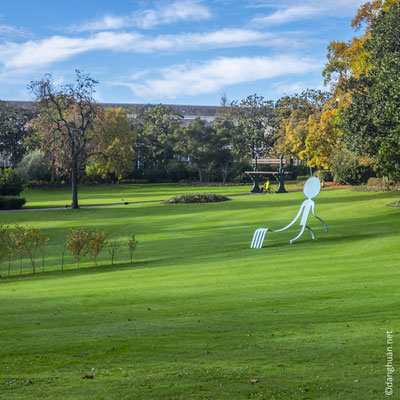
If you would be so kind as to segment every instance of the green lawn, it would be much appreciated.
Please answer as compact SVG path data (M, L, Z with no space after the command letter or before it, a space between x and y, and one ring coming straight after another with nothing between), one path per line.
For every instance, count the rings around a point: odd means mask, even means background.
M112 204L121 203L121 198L126 202L138 202L164 200L178 194L198 192L216 193L226 195L248 194L252 186L251 182L247 185L233 186L180 186L172 184L131 184L88 186L79 188L78 192L80 205ZM24 208L66 207L66 205L70 206L72 196L70 187L58 189L27 189L20 195L26 198L27 203ZM285 184L288 190L297 190L301 189L303 183L296 181L289 181ZM271 185L272 191L277 190L278 185L273 181Z
M327 222L329 232L325 234L318 220L309 219L318 239L312 242L307 232L293 246L287 242L299 232L297 227L281 233L268 234L262 250L251 250L249 246L254 230L259 227L279 228L290 222L304 198L301 192L278 195L236 197L225 203L189 205L164 205L157 203L75 210L39 211L0 214L2 222L27 224L39 228L50 237L45 273L4 279L7 266L2 264L0 286L0 399L283 399L287 400L324 399L365 400L385 398L386 330L395 330L395 349L400 329L399 317L400 209L384 207L387 203L400 199L400 192L366 193L343 190L322 191L316 201L316 213ZM68 258L68 271L60 272L60 244L64 230L77 224L107 230L110 236L125 242L130 234L135 234L140 243L132 265L126 249L118 257L119 264L111 267L108 253L102 254L98 269L87 259L79 271L73 269L73 260ZM148 199L159 194L139 190L136 198ZM47 198L37 192L35 200L43 206ZM400 390L396 373L393 399ZM225 194L235 187L216 190ZM30 266L24 261L24 274ZM162 185L160 195L167 196ZM175 188L178 194L186 188ZM87 199L98 197L89 193ZM83 379L87 374L95 379Z
M80 205L110 204L121 203L121 198L128 202L135 202L164 200L175 195L183 193L199 192L218 193L226 195L248 193L251 188L251 184L240 186L232 186L216 187L218 186L203 187L179 186L171 184L126 184L122 185L105 185L82 187L78 190ZM20 195L26 198L27 202L25 208L59 207L70 206L72 196L70 187L58 189L27 189Z

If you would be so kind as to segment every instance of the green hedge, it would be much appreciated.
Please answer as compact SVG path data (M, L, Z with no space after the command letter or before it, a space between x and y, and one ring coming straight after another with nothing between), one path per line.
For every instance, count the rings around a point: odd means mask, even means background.
M23 190L24 179L14 170L10 168L4 170L0 169L0 196L18 196Z
M25 198L14 196L0 196L0 209L4 210L21 209L22 207L26 202Z

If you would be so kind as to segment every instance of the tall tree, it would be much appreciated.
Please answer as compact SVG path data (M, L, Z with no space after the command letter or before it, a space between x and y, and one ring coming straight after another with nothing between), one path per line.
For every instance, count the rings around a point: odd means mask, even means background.
M397 1L389 7L381 8L371 23L370 30L370 37L364 45L366 51L370 52L370 62L371 66L368 73L349 79L346 88L351 94L351 101L348 107L343 109L341 115L344 138L350 149L372 157L381 173L393 179L400 180L400 54L399 50L400 36L400 2Z
M229 172L234 163L235 159L239 159L242 152L239 146L236 145L240 142L237 139L240 135L238 128L236 125L234 120L231 116L229 109L228 109L223 113L218 115L213 122L214 136L218 149L217 157L218 161L218 168L221 174L222 182L224 184L226 183Z
M72 186L72 208L78 208L78 180L80 175L84 170L88 159L99 152L98 145L102 142L97 139L99 132L95 132L94 127L96 118L100 119L103 113L101 106L96 103L93 98L97 81L86 74L76 70L76 81L59 87L54 86L51 74L47 74L42 80L32 82L28 87L35 96L38 102L39 114L36 120L36 127L38 131L42 149L52 154L55 166L70 173Z
M356 36L346 42L342 41L331 41L328 47L328 52L327 57L328 61L323 71L323 75L325 79L325 83L331 85L331 89L337 99L345 101L344 107L349 100L343 85L350 77L357 78L368 73L371 66L370 58L371 54L364 45L371 36L371 24L378 16L381 11L386 11L399 0L374 0L367 2L359 8L355 17L350 24L355 30L359 30L365 25L365 30L360 36Z
M332 165L332 156L339 139L339 133L335 123L338 110L335 108L327 108L321 113L315 113L310 116L305 127L307 134L305 142L305 149L300 154L301 159L306 160L309 167L313 168L314 167L325 170L330 170Z
M274 153L278 155L282 154L299 158L304 159L306 146L306 141L308 133L307 125L311 116L320 116L325 104L330 97L330 93L317 90L306 90L300 94L296 94L292 96L285 96L276 102L275 109L278 121L278 126L276 130L276 141L274 147Z
M32 132L29 122L34 117L34 113L30 110L15 107L5 102L0 101L0 153L9 158L11 163L15 165L20 161L25 153L27 147L26 144L26 140Z
M252 157L261 156L269 152L273 144L274 138L274 132L277 120L274 111L274 102L265 100L262 96L254 94L240 101L236 101L232 102L230 112L241 134L237 139L237 145L241 150L242 156Z
M137 135L135 150L137 159L146 166L153 166L160 161L166 164L173 156L173 142L174 132L180 127L183 117L174 111L172 107L159 104L144 111L138 112L132 120L133 128Z
M209 178L214 167L216 166L217 162L215 154L218 150L215 146L213 139L214 130L198 117L197 117L194 122L190 123L185 127L183 127L175 132L176 142L175 147L175 151L182 156L189 158L191 162L198 170L200 182L203 182L205 172L207 172Z

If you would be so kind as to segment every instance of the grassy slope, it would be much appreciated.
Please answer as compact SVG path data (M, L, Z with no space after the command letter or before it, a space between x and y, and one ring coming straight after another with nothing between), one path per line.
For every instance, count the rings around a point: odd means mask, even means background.
M49 247L49 261L56 264L59 260L57 241L66 227L81 224L105 228L114 236L125 237L134 232L141 241L134 265L123 264L113 267L87 268L80 271L52 272L33 277L0 280L0 335L3 343L0 349L0 397L16 399L56 398L69 399L298 399L379 399L383 397L385 377L385 331L392 330L399 332L398 310L400 249L400 210L385 208L385 204L399 198L399 193L358 193L345 190L322 192L316 201L316 211L327 223L330 233L324 234L317 220L310 220L318 239L312 242L306 234L294 245L287 244L298 229L268 236L263 250L250 250L249 245L254 229L261 226L282 227L295 214L302 199L301 192L282 195L239 197L229 202L206 205L176 205L146 204L113 208L1 214L2 221L27 223L41 228L54 238ZM93 380L81 379L86 374L95 376ZM258 379L259 383L251 384L249 379Z

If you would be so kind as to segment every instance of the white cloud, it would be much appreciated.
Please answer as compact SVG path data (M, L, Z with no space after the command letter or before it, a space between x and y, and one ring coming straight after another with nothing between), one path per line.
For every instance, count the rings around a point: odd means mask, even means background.
M271 14L261 17L257 17L252 20L253 23L266 25L287 23L293 21L305 19L314 15L319 12L319 10L309 6L303 5L299 5L294 7L284 8L276 11Z
M1 35L3 40L7 37L26 37L24 38L31 36L30 32L23 28L18 28L13 26L2 24L0 24L0 37Z
M292 46L297 42L274 34L246 29L223 29L213 32L173 35L161 35L153 38L143 37L141 41L136 44L134 51L141 52L146 52L163 51L174 52L190 50L196 50L196 51L208 49L236 47L251 46L285 47Z
M88 31L111 30L121 29L126 27L130 25L131 21L129 17L122 17L110 15L105 15L105 16L97 20L87 22L80 26L70 28L73 31L79 32Z
M79 26L75 26L70 29L73 31L78 32L102 30L112 30L133 27L147 29L160 25L181 21L197 21L209 19L211 16L210 10L197 0L176 0L168 3L160 3L158 7L136 12L129 16L123 16L107 15L97 20L87 22Z
M258 25L266 25L283 24L295 21L311 19L313 17L326 15L327 16L340 16L347 15L354 16L356 11L361 5L365 3L365 0L312 0L302 1L285 0L287 1L270 2L260 1L257 5L258 7L262 6L275 9L276 10L266 15L263 15L253 18L251 22Z
M138 53L167 52L175 52L189 50L202 50L214 48L222 48L248 46L261 46L284 47L293 46L297 41L268 33L242 29L223 29L218 31L193 34L169 35L161 35L154 37L145 36L134 32L101 32L85 37L77 37L55 36L38 41L30 40L23 43L7 42L0 46L0 63L7 69L20 69L37 68L68 59L72 56L96 50L101 50Z
M60 36L55 36L39 41L28 41L21 44L15 43L7 43L0 46L0 61L6 68L27 68L44 66L59 61L64 60L74 55L93 50L110 50L128 48L141 36L136 34L120 33L102 32L87 38L72 38Z
M219 91L227 86L242 83L274 78L282 76L303 74L321 69L321 64L314 60L287 55L272 57L240 57L232 58L222 57L200 64L190 64L176 65L160 71L161 77L157 79L149 78L142 83L130 82L115 82L114 85L126 86L130 88L135 95L144 98L154 99L159 98L174 98L186 95L191 96Z

